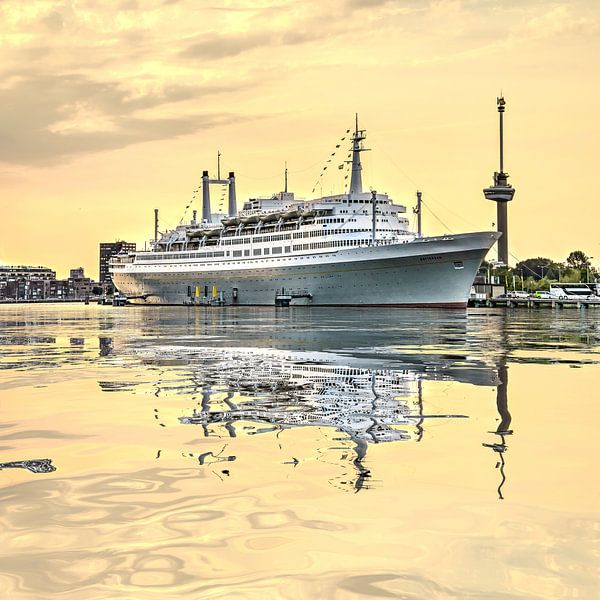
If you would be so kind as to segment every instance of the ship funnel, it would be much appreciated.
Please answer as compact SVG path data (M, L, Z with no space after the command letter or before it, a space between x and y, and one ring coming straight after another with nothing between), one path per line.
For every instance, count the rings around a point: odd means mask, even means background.
M211 222L210 195L210 184L208 171L203 171L202 180L202 217L203 221L207 222Z
M237 214L236 196L235 181L235 177L234 172L229 172L228 183L228 213L230 217L235 217Z

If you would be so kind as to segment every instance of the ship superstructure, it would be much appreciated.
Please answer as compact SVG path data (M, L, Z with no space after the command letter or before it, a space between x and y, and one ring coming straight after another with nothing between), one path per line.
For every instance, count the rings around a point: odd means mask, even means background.
M361 158L366 131L358 129L358 121L352 137L352 173L348 193L303 200L286 190L268 197L248 199L238 214L231 214L236 208L234 172L226 180L211 180L205 170L203 177L203 218L179 226L156 239L151 251L116 256L112 261L112 275L116 288L133 303L258 305L291 304L331 305L465 306L474 276L488 250L498 237L494 231L426 238L411 232L405 206L396 204L384 193L362 191ZM211 183L227 184L229 189L229 215L211 215L209 189Z

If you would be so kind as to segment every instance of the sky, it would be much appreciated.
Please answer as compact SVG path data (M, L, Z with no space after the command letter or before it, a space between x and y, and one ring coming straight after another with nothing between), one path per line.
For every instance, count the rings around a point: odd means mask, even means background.
M289 188L300 198L345 191L344 171L334 167L344 159L345 141L332 163L327 163L357 113L371 151L363 153L363 185L387 193L411 215L417 188L424 193L423 229L426 235L492 229L496 208L482 193L498 166L498 117L495 97L505 95L505 168L517 193L508 209L511 262L540 255L563 261L571 250L581 249L600 263L598 162L600 158L600 3L594 0L556 2L540 0L230 0L1 1L0 13L0 264L46 265L65 275L71 267L84 266L89 276L98 277L98 243L122 239L143 245L152 236L154 207L159 209L161 230L172 227L201 207L197 190L203 169L216 176L216 155L220 150L222 172L236 172L238 206L246 197L267 196L282 189L284 165L289 165ZM213 210L217 209L223 193L212 189Z

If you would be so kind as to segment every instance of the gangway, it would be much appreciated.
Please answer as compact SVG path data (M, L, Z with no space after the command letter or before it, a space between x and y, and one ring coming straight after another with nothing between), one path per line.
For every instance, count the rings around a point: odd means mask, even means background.
M275 306L282 307L289 307L292 300L299 298L305 298L312 301L312 295L309 291L305 289L287 290L284 288L282 288L276 292L275 299Z

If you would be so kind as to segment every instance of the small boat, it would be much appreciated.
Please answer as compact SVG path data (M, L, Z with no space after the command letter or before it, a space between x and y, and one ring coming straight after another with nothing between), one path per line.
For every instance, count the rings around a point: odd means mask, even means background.
M278 221L281 216L281 213L270 213L272 214L268 214L262 215L260 220L264 223L268 223Z

